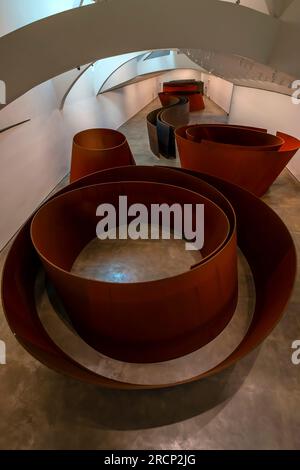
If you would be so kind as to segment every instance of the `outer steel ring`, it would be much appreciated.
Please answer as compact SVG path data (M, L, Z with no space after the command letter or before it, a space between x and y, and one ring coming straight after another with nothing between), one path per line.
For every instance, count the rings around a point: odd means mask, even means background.
M256 288L256 306L252 323L244 339L232 354L218 365L206 373L170 386L188 382L216 373L230 366L241 359L261 343L270 333L280 319L291 294L296 274L296 253L292 238L283 222L266 204L248 192L216 177L196 173L190 174L183 170L160 168L149 168L149 176L145 167L137 170L144 174L144 180L152 180L161 175L168 177L168 181L179 186L190 185L196 191L198 179L202 191L201 179L208 183L207 189L211 192L211 198L225 210L227 206L228 214L232 203L237 219L239 244L252 270ZM35 279L41 264L30 239L30 219L20 231L13 244L6 261L3 274L2 287L3 304L9 325L19 341L34 357L49 367L83 381L109 387L127 389L159 388L167 386L159 384L149 387L123 383L92 373L69 358L52 342L40 323L36 310L34 292ZM98 173L75 183L75 187L105 180L117 181L126 180L130 174L134 175L136 169L127 167ZM72 189L74 185L70 188L65 188L60 194ZM214 187L208 185L213 183Z

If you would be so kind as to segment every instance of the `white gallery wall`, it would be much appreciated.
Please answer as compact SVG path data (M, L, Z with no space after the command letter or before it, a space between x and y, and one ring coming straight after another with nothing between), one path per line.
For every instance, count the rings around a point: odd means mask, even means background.
M169 54L159 57L150 59L146 59L149 53L142 52L136 57L137 53L131 55L134 58L130 59L130 53L128 54L116 57L124 57L124 61L123 65L115 69L115 72L108 77L101 91L104 91L121 84L126 80L133 79L133 78L157 71L167 71L180 69L185 77L187 75L191 78L201 79L201 71L204 70L185 55L176 51L169 51ZM97 62L94 69L94 72L97 76L97 72L103 70L103 66L105 63L105 59ZM130 60L126 60L127 55ZM194 71L198 72L195 74L192 72Z
M159 91L162 91L163 87L163 83L166 81L179 80L185 80L190 79L201 80L202 78L202 72L200 71L189 69L179 69L181 70L176 70L167 72L157 78L158 86Z
M300 139L300 105L293 104L290 96L268 91L245 87L238 86L234 86L231 108L229 119L229 124L238 124L254 126L266 128L273 133L276 131L282 131L290 134ZM288 166L289 169L296 178L300 180L300 152L298 152Z
M213 101L220 107L229 115L230 110L233 90L233 84L221 78L215 76L211 74L202 73L202 79L204 83L204 94Z

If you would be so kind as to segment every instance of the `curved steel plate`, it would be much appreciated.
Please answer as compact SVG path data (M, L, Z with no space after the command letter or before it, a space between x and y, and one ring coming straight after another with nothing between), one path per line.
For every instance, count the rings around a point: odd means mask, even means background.
M300 147L300 140L279 132L277 136L269 135L264 131L249 127L225 125L202 125L184 126L176 129L175 133L178 151L182 167L188 169L205 173L225 180L241 187L251 192L257 196L262 196L270 187Z
M126 138L121 132L110 129L100 129L88 129L80 132L74 136L73 143L71 167L70 178L70 182L72 182L94 172L118 166L136 165L133 156Z
M292 238L284 224L276 214L266 204L250 193L230 183L208 175L178 169L135 167L126 167L104 171L90 176L61 191L60 194L87 184L108 181L133 180L143 174L145 181L159 179L159 174L170 183L183 187L186 185L195 191L199 182L202 191L204 183L207 187L207 194L211 191L210 198L227 212L232 204L237 218L238 230L238 243L252 270L256 291L256 303L253 320L247 333L241 342L229 356L217 365L204 373L199 373L189 379L167 384L171 386L192 381L218 372L230 366L242 358L260 344L270 333L280 319L291 294L296 274L296 253ZM109 387L128 389L157 388L165 387L166 384L159 383L149 386L139 385L105 377L88 370L71 359L56 346L44 329L38 317L35 301L35 280L41 264L31 242L29 230L31 221L29 220L20 231L13 244L7 258L3 272L2 293L4 308L9 325L20 343L35 357L41 362L57 371L87 382ZM228 215L231 222L234 215Z

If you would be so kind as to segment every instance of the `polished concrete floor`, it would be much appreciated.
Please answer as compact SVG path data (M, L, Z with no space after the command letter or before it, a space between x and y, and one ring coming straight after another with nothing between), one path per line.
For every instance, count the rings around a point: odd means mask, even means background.
M0 367L0 449L234 449L300 449L300 367L292 364L291 360L293 340L300 339L300 281L298 277L293 296L282 321L260 348L229 370L212 378L176 388L156 391L128 392L106 390L77 382L45 368L21 348L10 331L0 308L0 340L5 341L7 348L7 364ZM282 217L290 230L300 253L300 185L286 169L263 199ZM158 105L154 102L123 126L120 130L126 134L138 163L145 164L169 164L169 161L157 160L148 149L145 120L146 113ZM207 101L207 108L202 114L193 116L193 121L214 122L226 122L226 115L212 103ZM0 253L0 264L1 270L8 249Z
M174 235L170 232L170 239L146 240L100 240L96 238L93 240L84 248L75 261L72 267L72 272L86 278L118 283L131 283L152 281L178 275L187 271L194 265L200 262L202 258L201 253L197 251L187 251L185 248L185 241L173 239ZM149 225L143 228L149 233L152 231Z

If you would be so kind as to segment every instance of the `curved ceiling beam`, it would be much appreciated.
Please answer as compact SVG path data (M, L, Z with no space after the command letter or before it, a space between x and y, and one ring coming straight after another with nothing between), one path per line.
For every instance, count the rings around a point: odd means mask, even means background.
M140 53L135 56L130 58L126 60L122 63L117 66L105 79L101 85L97 93L97 96L102 93L102 91L104 87L108 82L113 75L124 66L135 60L139 60L138 59L148 55L149 54L149 50L146 54L144 53L140 54Z
M125 82L123 82L118 85L113 86L106 89L100 94L102 94L119 89L119 88L143 81L147 80L150 78L152 78L160 76L165 73L170 72L175 69L175 68L171 69L168 69L160 70L149 73L140 74L133 78ZM186 68L178 67L177 68L176 66L176 70L182 70L180 69L186 70Z
M38 21L0 38L1 80L5 80L7 87L7 101L10 102L41 83L74 68L79 64L86 64L102 58L122 54L136 50L138 44L139 50L148 50L172 48L196 48L200 46L206 49L220 51L252 58L259 62L268 63L276 36L280 31L281 20L238 5L218 0L165 0L153 8L153 0L122 0L110 0L67 11Z
M104 94L113 91L117 90L124 87L132 84L141 82L149 79L152 78L160 76L162 72L152 72L154 73L149 73L142 75L137 75L136 77L129 80L125 82L123 82L118 85L113 86L108 88L101 92L101 94ZM164 73L170 71L168 70L167 70L163 72Z
M132 75L127 77L126 80L121 81L118 83L113 84L104 89L104 84L107 84L114 74L119 71L131 61L127 61L120 65L107 79L97 94L105 93L129 84L134 83L136 79L146 80L155 74L164 73L174 70L187 69L195 69L201 71L205 71L201 67L191 60L184 54L175 54L177 55L160 58L147 59L147 63L145 60L140 60L137 65L137 70ZM148 51L144 56L146 59L149 55ZM149 53L152 54L153 51Z
M64 106L66 100L69 94L74 86L85 73L88 70L95 64L92 63L88 65L77 75L77 76L72 82L67 89L61 100L59 107L60 110L62 110Z
M145 59L153 52L146 51L148 52L138 53L136 55L125 60L112 70L103 81L97 94L97 96L103 93L130 83L133 79L144 76L146 80L149 73L143 73L137 70L133 77L131 76L119 83L105 89L104 88L105 86L113 76L125 66L131 62ZM151 62L151 67L153 70L151 74L159 72L164 72L176 69L189 68L192 66L192 68L201 69L183 54L174 57L177 59L172 66L165 60L163 63L159 62L160 66L157 66L157 61L154 59L149 59ZM89 69L96 64L92 63L83 68L75 77L70 76L70 82L65 92L61 98L59 98L60 103L59 108L61 110L63 109L67 98L73 88L76 84ZM97 65L101 68L101 59ZM184 67L182 60L185 59L186 63ZM57 80L61 77L57 77L53 80Z
M82 68L79 67L79 71L75 70L67 72L67 73L53 79L57 94L58 94L59 108L61 110L63 109L67 98L75 85L90 68L98 65L102 72L102 61L100 59L96 64L92 63ZM116 70L122 66L130 61L139 57L142 57L146 54L138 52L135 56L130 58L123 61L120 66L113 69L113 72L108 74L108 78L107 76L100 87L102 88L109 78L114 72ZM61 84L59 83L61 79L67 81L67 85L63 88ZM128 57L127 53L125 57ZM149 51L146 53L149 54ZM67 78L64 77L67 75Z

